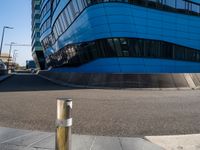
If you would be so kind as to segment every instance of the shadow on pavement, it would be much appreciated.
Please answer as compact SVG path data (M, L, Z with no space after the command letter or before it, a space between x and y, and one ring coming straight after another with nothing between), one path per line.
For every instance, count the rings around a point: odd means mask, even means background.
M14 74L16 75L12 75L11 77L4 81L0 82L0 92L9 92L26 91L41 91L58 90L64 90L71 89L73 88L69 87L58 85L42 78L37 75L33 74Z

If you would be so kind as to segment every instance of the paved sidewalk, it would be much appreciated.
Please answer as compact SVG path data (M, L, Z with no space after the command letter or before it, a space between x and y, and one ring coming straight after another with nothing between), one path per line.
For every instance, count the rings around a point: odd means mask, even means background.
M200 150L200 134L194 134L192 135L185 135L163 136L147 136L143 138L136 138L114 137L97 136L79 135L73 135L72 140L72 150L165 150L163 149L170 150ZM55 144L55 134L53 133L34 131L14 129L8 128L0 127L0 150L54 150Z
M14 129L6 128L2 128L1 126L0 131L0 150L53 150L55 146L55 134L53 133L43 132L33 131ZM145 140L141 138L132 138L110 137L97 136L77 135L73 135L72 140L72 150L162 150L164 149L160 147Z

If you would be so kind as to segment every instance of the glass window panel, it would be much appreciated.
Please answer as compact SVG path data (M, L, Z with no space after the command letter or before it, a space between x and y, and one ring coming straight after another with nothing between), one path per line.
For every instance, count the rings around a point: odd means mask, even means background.
M61 31L59 27L58 22L55 23L55 28L59 37L60 33L61 35Z
M68 10L69 9L65 8L64 12L63 12L67 23L68 25L68 27L71 23L71 21L69 15Z
M73 1L72 2L72 3L74 11L74 15L76 18L79 14L79 10L76 0L75 0Z
M61 14L61 18L64 28L64 30L66 30L68 26L68 24L66 16L65 17L64 13Z
M143 57L144 55L144 44L143 40L141 40L137 39L133 41L134 49L133 50L134 56L139 57Z
M74 18L73 14L73 10L71 9L70 5L68 5L67 10L69 15L70 21L71 22L73 22Z
M192 11L198 13L199 13L199 5L193 4L192 5Z
M125 38L120 38L121 47L122 51L122 55L126 57L129 56L129 47L128 40Z
M61 17L59 17L58 20L58 25L60 29L60 33L61 35L64 31L65 30Z
M106 54L108 51L109 55L109 56L114 57L112 56L116 56L115 45L114 47L113 39L107 39L107 43L106 41L107 45L106 44L107 49Z
M82 0L76 0L80 11L81 13L84 8L84 4Z
M148 7L156 8L158 4L157 0L148 0L147 3L148 3Z
M58 20L59 20L60 25L62 30L63 33L67 28L66 22L63 17L63 14L61 14Z
M121 57L122 56L122 52L120 40L118 38L114 38L113 40L115 47L116 53L117 51L117 56Z
M175 0L166 0L165 2L165 6L166 5L170 7L175 8L176 4Z
M176 0L176 8L179 9L185 9L185 1L183 0Z

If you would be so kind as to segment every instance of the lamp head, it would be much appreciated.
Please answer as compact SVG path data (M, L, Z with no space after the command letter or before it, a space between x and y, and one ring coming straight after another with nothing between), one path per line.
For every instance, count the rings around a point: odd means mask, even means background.
M13 27L5 26L3 27L9 29L15 29Z

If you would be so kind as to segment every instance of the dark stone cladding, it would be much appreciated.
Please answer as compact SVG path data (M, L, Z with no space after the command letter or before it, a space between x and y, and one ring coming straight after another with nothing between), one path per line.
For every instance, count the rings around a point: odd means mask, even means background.
M75 44L68 45L46 58L47 66L55 68L58 67L77 67L100 58L125 57L140 58L147 58L164 59L182 61L196 62L200 63L200 50L190 48L182 46L172 43L156 40L152 40L135 38L110 38L108 39L103 39L87 42Z
M98 88L96 87L103 88L173 88L182 89L191 88L186 78L185 74L127 74L97 73L74 73L70 72L66 73L46 71L41 71L40 70L39 75L54 82L59 84L66 85L74 87L85 87L92 88L90 87ZM199 89L200 87L200 74L189 74L190 77L193 81L197 89Z

